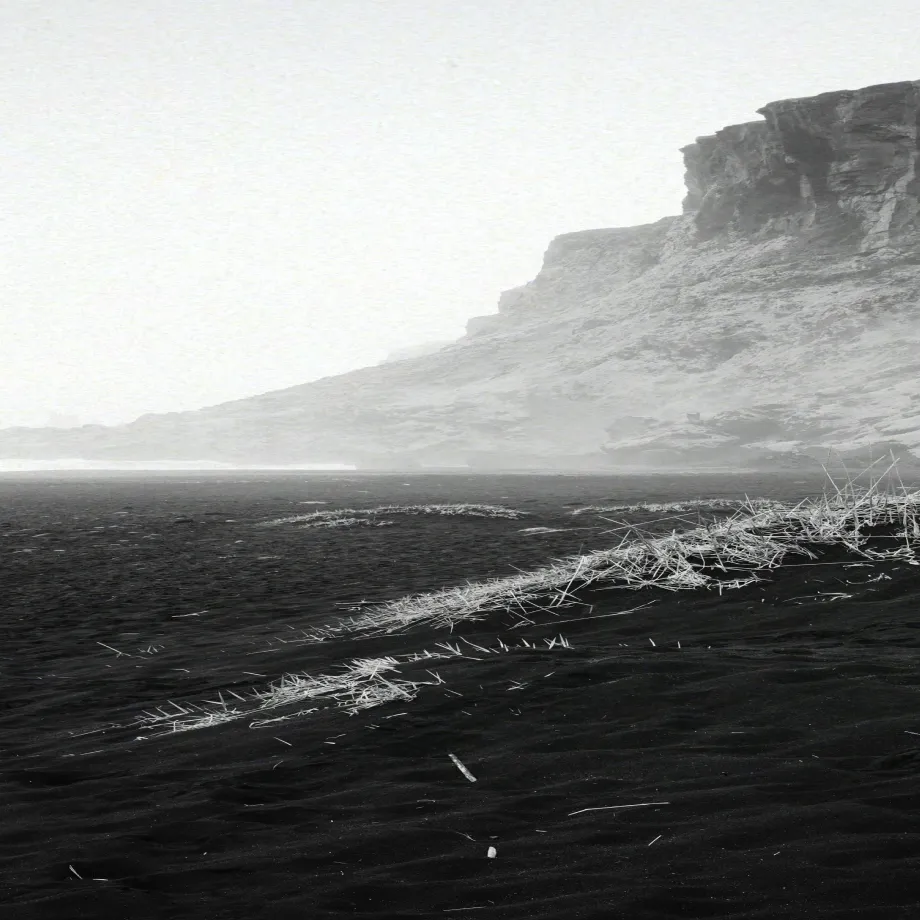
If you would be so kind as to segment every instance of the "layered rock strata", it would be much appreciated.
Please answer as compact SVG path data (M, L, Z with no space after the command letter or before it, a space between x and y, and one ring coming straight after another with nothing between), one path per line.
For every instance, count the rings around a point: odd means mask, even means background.
M889 453L920 458L920 180L917 175L920 80L769 103L759 111L764 120L725 128L683 148L687 191L682 214L642 226L564 234L552 241L536 279L501 296L497 314L470 319L465 337L439 351L193 412L146 416L128 425L61 431L10 429L0 432L0 457L208 458L252 462L339 461L372 468L470 465L476 468L779 467L813 465L830 454L860 461Z

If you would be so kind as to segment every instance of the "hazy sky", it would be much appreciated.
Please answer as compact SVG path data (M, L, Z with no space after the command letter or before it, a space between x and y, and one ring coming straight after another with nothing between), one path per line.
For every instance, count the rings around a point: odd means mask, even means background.
M494 312L499 292L532 279L550 239L561 232L648 222L680 211L683 168L678 148L727 124L752 120L766 101L920 77L914 0L408 0L0 0L0 424L43 423L53 411L89 421L122 422L145 412L196 408L374 364L395 348L460 336L468 317Z

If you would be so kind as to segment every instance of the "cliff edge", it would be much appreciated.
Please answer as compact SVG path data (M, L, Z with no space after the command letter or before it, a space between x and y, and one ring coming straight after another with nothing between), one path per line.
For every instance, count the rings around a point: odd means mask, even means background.
M353 462L364 468L469 465L475 468L781 467L813 465L829 453L859 459L895 452L905 460L920 458L920 178L917 174L920 80L773 102L758 110L764 119L727 127L682 149L687 190L682 214L638 227L571 232L552 240L536 279L501 296L497 314L471 319L465 337L439 351L192 412L147 415L128 425L61 430L16 428L0 431L0 458L181 458L286 462Z

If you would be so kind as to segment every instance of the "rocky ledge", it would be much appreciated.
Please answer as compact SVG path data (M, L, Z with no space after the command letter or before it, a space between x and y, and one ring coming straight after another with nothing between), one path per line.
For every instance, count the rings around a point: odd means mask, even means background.
M352 462L368 469L466 465L482 469L763 468L809 467L831 456L860 462L894 452L904 463L920 457L920 185L917 172L920 81L889 84L770 103L759 110L764 120L724 128L683 148L687 190L682 214L643 226L569 233L552 240L536 279L501 296L497 314L473 318L463 339L426 354L192 412L145 416L128 425L61 430L16 428L0 431L0 458L186 458L257 462Z

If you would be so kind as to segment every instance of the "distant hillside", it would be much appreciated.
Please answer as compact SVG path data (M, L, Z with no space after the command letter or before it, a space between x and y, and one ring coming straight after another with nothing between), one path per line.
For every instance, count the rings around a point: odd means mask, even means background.
M366 467L469 464L476 468L791 467L812 465L830 450L858 461L890 451L920 458L920 185L917 171L920 82L904 82L772 103L759 110L764 120L727 127L684 148L687 192L683 214L638 227L573 232L552 240L537 278L501 296L498 314L471 320L465 337L430 353L192 412L149 415L127 425L60 431L21 428L0 431L0 457L206 458L252 462L300 460L353 462Z

